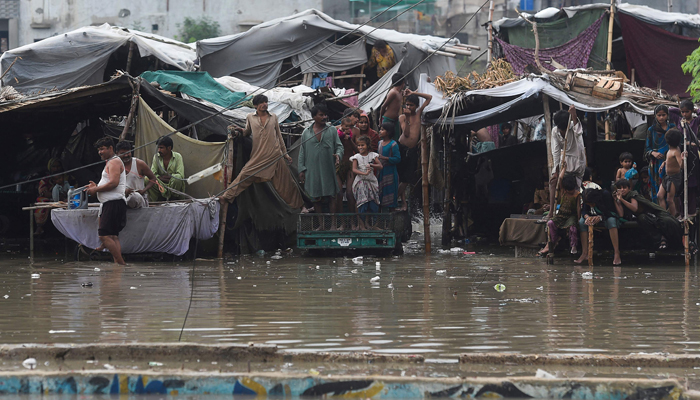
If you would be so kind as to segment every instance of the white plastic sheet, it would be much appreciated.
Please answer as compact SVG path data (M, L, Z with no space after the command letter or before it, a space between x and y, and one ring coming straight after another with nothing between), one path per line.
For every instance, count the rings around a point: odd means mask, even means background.
M139 209L128 209L127 214L127 225L119 235L123 254L132 254L148 252L159 252L177 255L184 255L189 248L190 238L209 239L217 232L219 224L219 203L215 200L198 200L192 203L172 203L164 205ZM101 244L98 235L98 207L92 207L87 209L77 210L55 209L51 211L51 219L55 227L67 237L91 249L97 248Z

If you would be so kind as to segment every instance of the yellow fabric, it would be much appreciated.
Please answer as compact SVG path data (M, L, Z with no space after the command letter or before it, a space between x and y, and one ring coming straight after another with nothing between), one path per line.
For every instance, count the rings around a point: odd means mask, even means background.
M178 132L170 136L174 144L173 149L182 155L185 173L185 178L214 165L225 161L226 142L206 142L193 139ZM143 99L139 97L139 109L136 127L135 147L139 147L147 143L153 142L174 130L154 112ZM207 198L217 194L225 188L221 175L212 175L186 186L185 193L196 198ZM156 151L156 144L154 143L135 151L135 156L143 160L152 160Z
M376 48L372 48L371 54L370 58L368 62L368 66L371 67L377 65L377 77L380 78L384 76L390 69L394 67L395 63L395 59L393 51L389 46L386 46L387 53L386 56L382 55Z

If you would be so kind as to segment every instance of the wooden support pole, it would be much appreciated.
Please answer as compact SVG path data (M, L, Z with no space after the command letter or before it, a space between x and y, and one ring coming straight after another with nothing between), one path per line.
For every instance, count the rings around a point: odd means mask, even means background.
M593 226L589 226L588 229L588 265L592 267L593 265L593 259L594 237L594 231Z
M120 141L125 139L134 116L138 102L141 82L141 79L138 79L135 88L132 83L133 90L132 99L130 110L126 120L124 128L119 138Z
M219 226L219 239L217 255L218 258L223 258L224 241L226 228L227 214L229 206L228 200L222 203L221 220ZM233 155L234 153L233 138L231 134L228 135L228 148L226 162L226 172L224 182L224 188L227 188L233 180Z
M361 66L360 76L361 74L360 81L360 85L358 90L358 94L361 93L362 94L365 75L364 72L366 63ZM350 3L354 5L354 2ZM359 101L359 96L358 99Z
M428 170L428 165L429 159L427 139L427 130L425 126L421 126L421 156L422 178L422 186L423 192L422 196L423 208L424 242L426 255L431 253L430 215L429 185Z
M549 96L543 93L542 96L544 117L545 117L546 143L547 156L548 164L549 175L551 176L554 167L553 162L553 158L551 150L552 146L552 139L551 135L552 129L551 110L550 112Z
M608 31L607 54L606 60L607 60L606 70L611 70L612 48L613 37L614 17L615 10L614 5L615 0L611 0L610 9L610 13Z
M30 210L29 213L29 226L30 230L29 232L30 252L30 261L33 262L34 260L34 210Z
M125 71L128 75L130 73L130 69L131 67L134 50L135 46L136 46L134 42L130 42L130 44L128 54L126 67Z
M488 24L487 33L488 31L488 48L487 65L490 65L492 61L493 51L493 29L492 25L494 10L495 5L493 0L491 0L489 5Z

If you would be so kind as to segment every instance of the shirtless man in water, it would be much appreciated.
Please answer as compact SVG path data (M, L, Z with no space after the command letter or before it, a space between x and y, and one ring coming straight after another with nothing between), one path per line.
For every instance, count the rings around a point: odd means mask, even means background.
M399 139L399 146L401 153L401 161L398 166L399 182L399 196L402 203L398 210L401 211L407 209L406 194L405 196L406 187L409 183L414 184L416 180L416 172L418 161L418 150L417 146L421 133L421 117L424 109L432 100L432 95L415 92L407 88L403 94L405 96L405 106L403 110L403 114L399 116L400 126L402 133ZM420 104L420 98L426 99L421 107Z
M403 102L403 94L405 86L405 79L403 74L399 73L395 73L392 77L392 87L382 105L380 110L380 114L382 117L382 123L389 122L394 124L395 128L392 137L392 139L398 142L401 134L401 129L399 125L398 120Z

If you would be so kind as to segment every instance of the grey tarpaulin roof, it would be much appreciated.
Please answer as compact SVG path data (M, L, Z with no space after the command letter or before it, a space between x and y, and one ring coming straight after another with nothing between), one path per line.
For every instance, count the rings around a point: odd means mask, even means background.
M337 33L343 34L354 30L359 27L357 35L368 34L366 38L368 44L372 44L379 39L385 40L392 48L398 59L403 59L409 51L409 46L426 56L428 49L437 49L449 39L439 37L401 33L393 30L379 29L373 31L374 27L356 25L334 19L314 8L294 15L269 21L255 26L246 32L197 42L197 54L200 58L201 69L216 77L231 75L257 86L272 87L280 72L283 60L310 51L326 41ZM433 56L428 63L435 71L445 65L454 70L454 60L440 60L444 56ZM331 72L340 68L331 58L317 67L321 70ZM350 64L359 65L360 60L352 59L352 55L345 54L345 71ZM404 61L404 68L412 68L416 64L408 66ZM447 69L441 69L438 74L444 73Z
M159 36L111 26L107 24L95 27L85 27L5 52L0 59L0 69L4 72L16 58L20 57L2 80L2 84L15 87L20 92L39 91L52 88L65 89L102 83L106 66L111 55L122 46L130 42L135 43L141 57L154 56L166 64L182 70L191 70L196 56L195 50L185 44Z
M700 29L700 15L696 14L687 14L672 12L666 12L648 7L648 6L625 3L616 4L616 11L624 13L650 24L659 26L668 25L679 25L687 28L696 29ZM560 9L551 7L540 11L534 14L522 13L525 15L533 18L539 21L544 20L555 19L560 16L560 11L564 12L567 18L573 17L578 11L594 9L609 9L611 5L598 3L578 6L566 7ZM507 28L526 25L528 23L519 17L517 18L503 18L497 21L493 22L493 26L497 31L503 28Z

